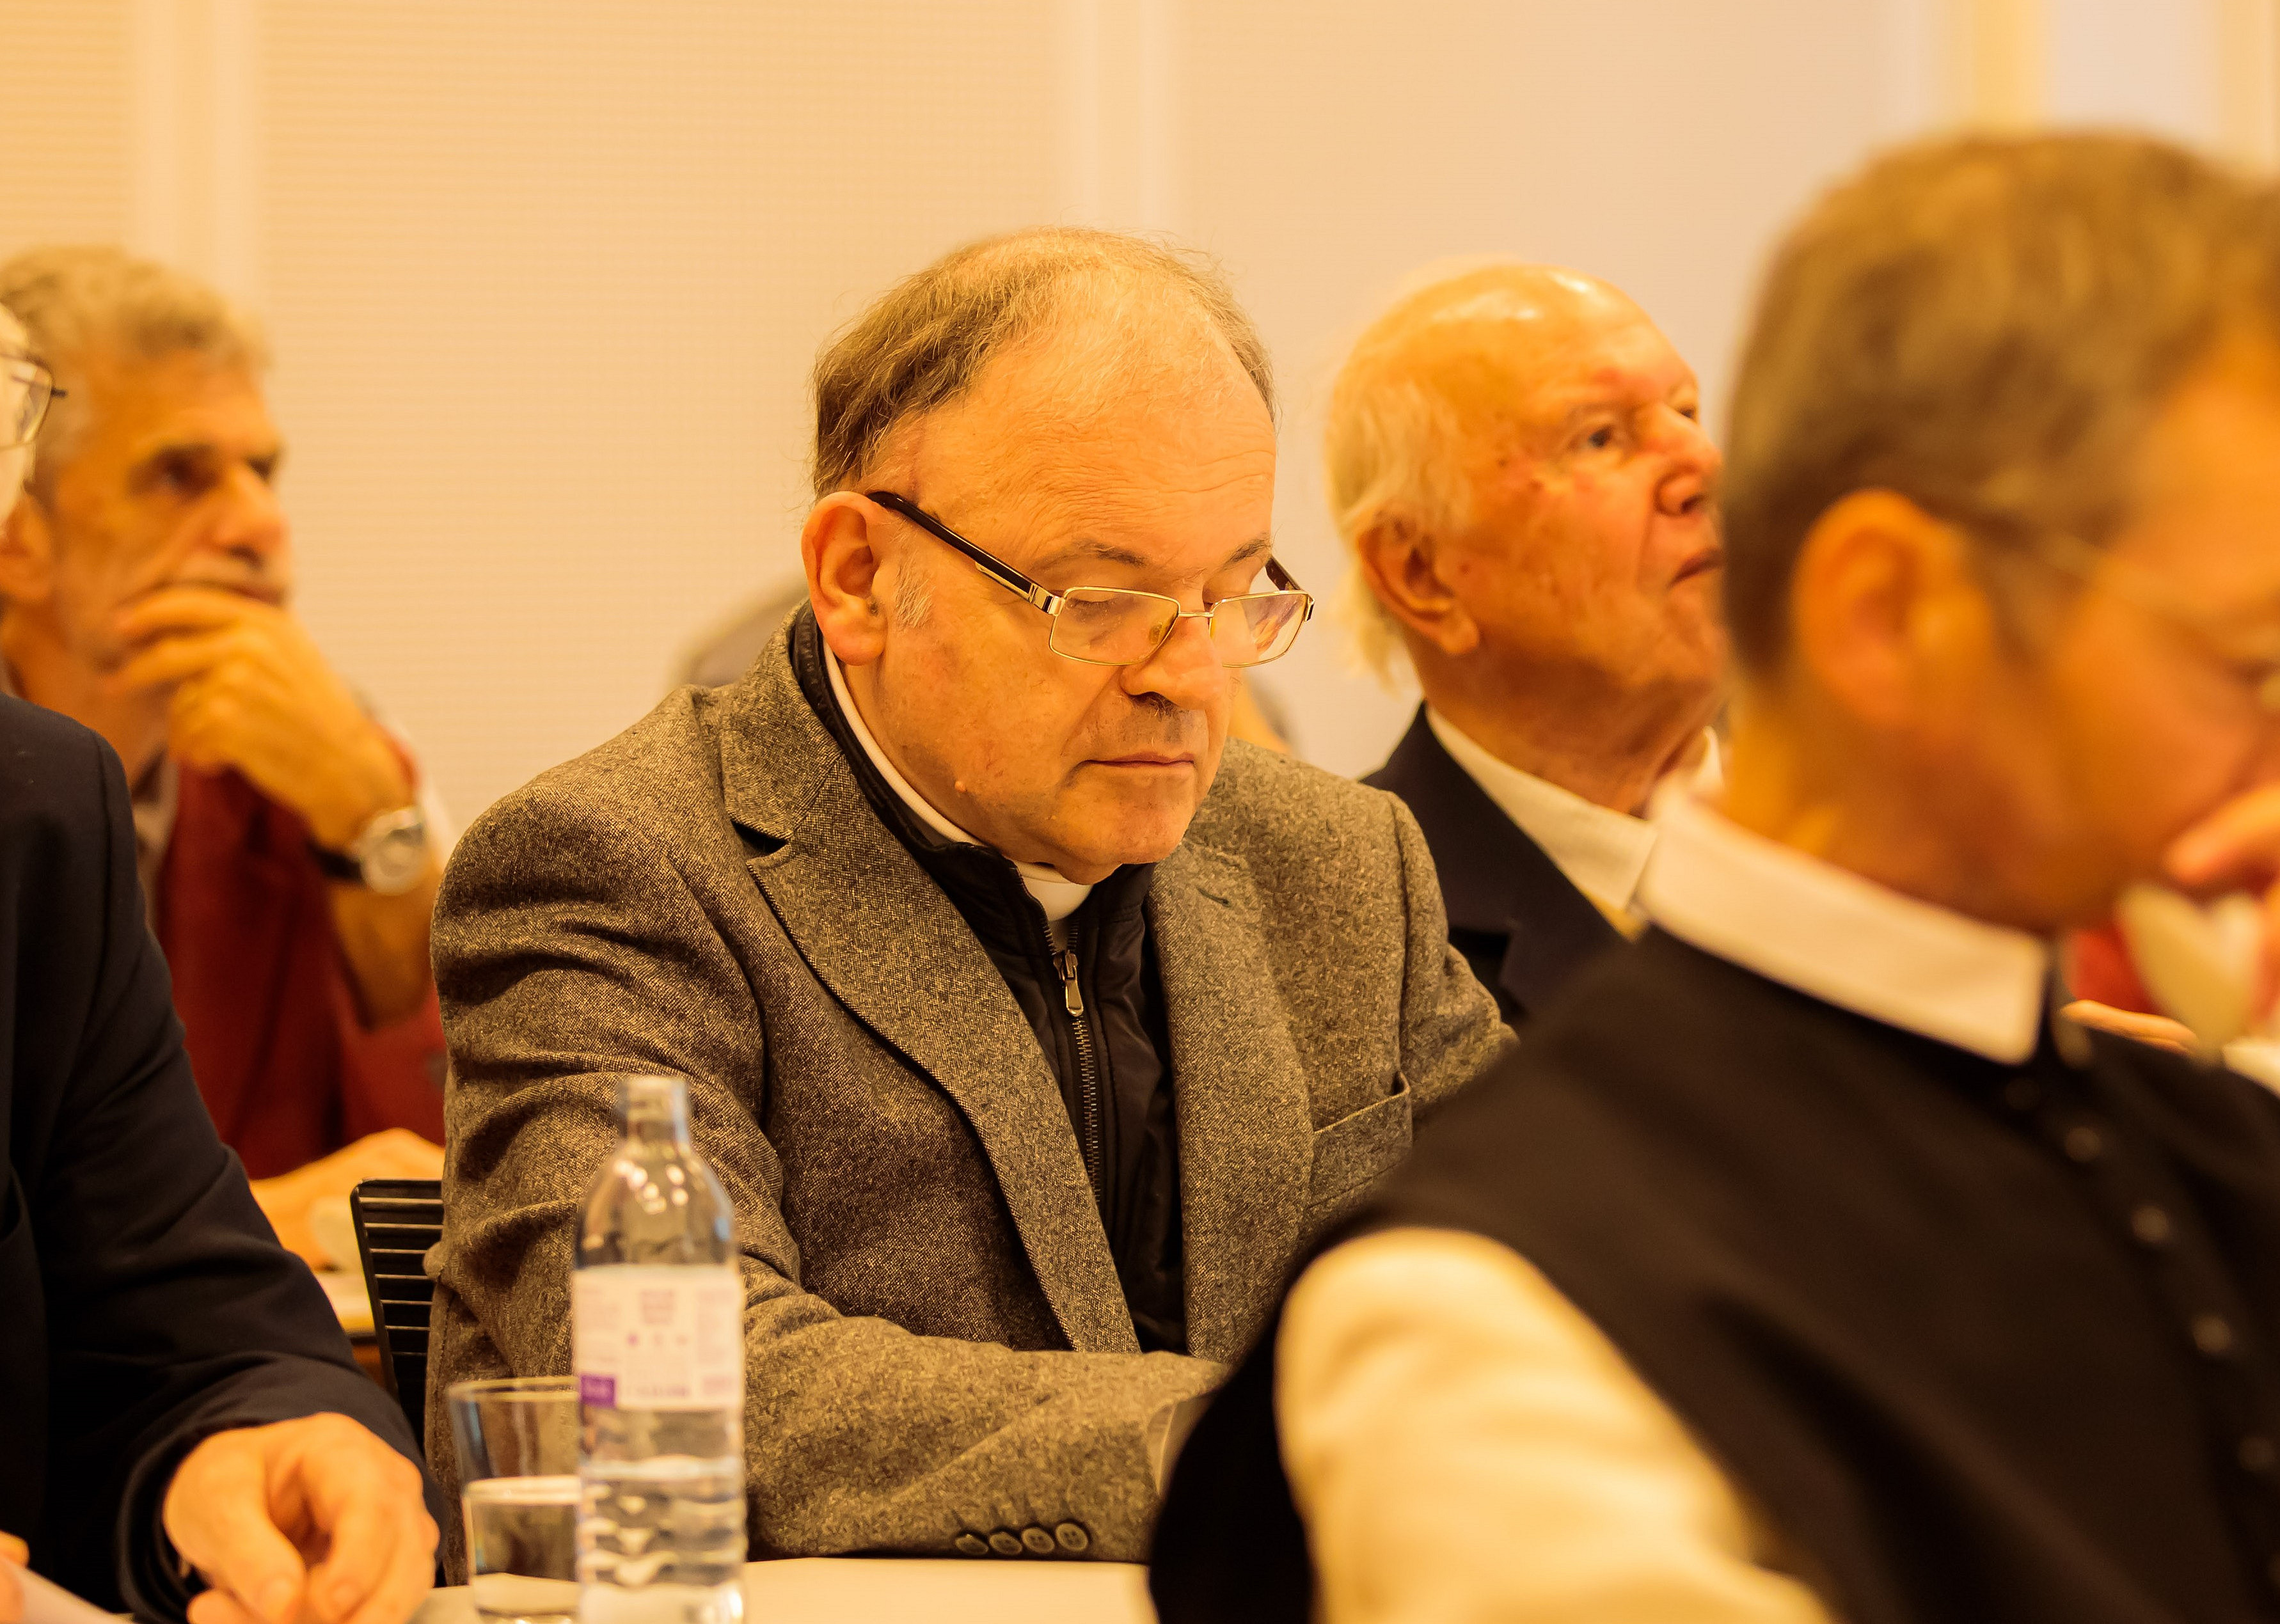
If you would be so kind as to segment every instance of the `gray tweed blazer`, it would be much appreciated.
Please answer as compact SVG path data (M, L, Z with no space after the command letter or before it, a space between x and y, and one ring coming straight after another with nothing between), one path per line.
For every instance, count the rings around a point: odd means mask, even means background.
M746 1459L755 1555L895 1551L945 1554L1000 1533L1123 1560L1143 1557L1155 1504L1150 1432L1173 1404L1210 1389L1261 1328L1296 1255L1405 1155L1414 1113L1446 1097L1510 1041L1491 999L1446 943L1440 893L1421 835L1397 798L1235 742L1183 843L1157 867L1147 905L1161 968L1180 1144L1190 1357L1141 1353L1058 1086L1014 999L959 914L879 820L800 690L781 632L738 685L677 691L626 733L500 801L459 842L439 897L433 946L451 1056L443 1240L435 1250L428 1451L447 1488L458 1476L440 1395L454 1380L569 1368L567 1281L582 1197L613 1145L617 1079L661 1070L689 1079L693 1136L733 1198L747 1294Z

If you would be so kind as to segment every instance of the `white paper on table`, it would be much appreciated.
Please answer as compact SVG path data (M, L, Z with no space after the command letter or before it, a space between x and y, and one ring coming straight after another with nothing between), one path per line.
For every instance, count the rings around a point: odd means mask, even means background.
M93 1605L37 1574L0 1559L0 1567L6 1567L22 1588L24 1605L23 1624L116 1624L116 1616Z

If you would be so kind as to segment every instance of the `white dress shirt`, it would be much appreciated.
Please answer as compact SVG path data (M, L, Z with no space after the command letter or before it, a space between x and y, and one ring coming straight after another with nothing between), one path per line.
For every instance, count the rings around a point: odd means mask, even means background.
M1575 888L1612 916L1637 916L1636 893L1658 836L1653 821L1595 804L1564 788L1502 761L1429 704L1425 715L1429 730L1453 760L1544 853ZM1698 793L1715 792L1722 781L1715 733L1705 732L1706 754L1690 779Z
M1603 1334L1524 1258L1496 1243L1463 1232L1413 1228L1377 1233L1334 1249L1305 1272L1290 1298L1279 1335L1276 1410L1290 1482L1309 1528L1324 1624L1831 1624L1816 1596L1782 1568L1775 1541L1737 1489ZM1832 1004L2008 1064L2025 1058L2038 1035L2050 958L2042 941L1914 900L1737 827L1689 796L1666 794L1657 808L1660 832L1637 893L1653 922L1699 948Z

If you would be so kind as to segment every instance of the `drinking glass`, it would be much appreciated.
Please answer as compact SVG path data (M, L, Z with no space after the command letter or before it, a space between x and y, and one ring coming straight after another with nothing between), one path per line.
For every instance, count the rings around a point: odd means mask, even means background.
M497 1379L456 1382L445 1394L461 1474L472 1598L480 1618L492 1624L572 1624L577 1616L576 1532L580 1495L578 1471L580 1405L577 1382L566 1376Z

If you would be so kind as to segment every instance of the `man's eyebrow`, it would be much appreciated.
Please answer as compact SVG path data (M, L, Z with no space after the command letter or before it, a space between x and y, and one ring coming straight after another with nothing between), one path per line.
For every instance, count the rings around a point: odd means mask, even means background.
M1241 546L1228 558L1221 567L1224 570L1271 554L1274 543L1271 535L1261 534Z
M221 460L225 454L219 441L193 435L158 441L142 449L129 466L130 477L147 477L164 466L189 461L204 463ZM281 440L249 455L244 460L266 477L281 465L287 450Z
M1611 408L1624 409L1665 403L1683 394L1699 397L1699 384L1691 381L1660 393L1630 382L1612 381L1592 382L1551 393L1551 404L1567 403L1560 419L1563 425L1570 425L1588 415Z
M1127 547L1090 537L1072 541L1036 565L1034 573L1048 574L1074 562L1089 562L1110 564L1137 569L1153 568L1153 562ZM1216 573L1272 552L1272 537L1262 534L1240 546L1226 560L1209 573Z
M1033 573L1048 573L1071 563L1082 561L1118 565L1136 568L1148 568L1150 561L1128 548L1094 538L1083 537L1068 543L1037 563Z

